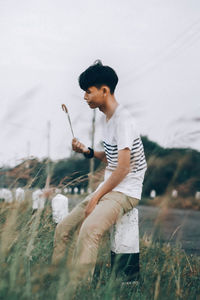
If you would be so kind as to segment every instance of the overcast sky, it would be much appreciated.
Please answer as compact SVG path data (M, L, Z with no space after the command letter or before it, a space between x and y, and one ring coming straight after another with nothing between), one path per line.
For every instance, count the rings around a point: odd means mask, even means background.
M200 150L200 62L199 58L200 48L200 0L103 0L99 1L91 0L80 1L54 0L0 0L0 125L0 165L17 163L29 154L41 158L47 156L47 122L51 120L50 141L50 155L53 160L70 156L71 132L65 115L61 108L61 104L65 103L69 109L75 134L78 138L89 146L90 142L92 112L83 99L83 92L79 88L77 79L79 74L83 71L97 59L101 59L103 63L114 68L119 76L119 82L116 92L116 97L118 101L127 107L138 122L141 134L145 135L165 147L190 147ZM101 113L97 111L97 130L95 138L96 145L101 139L100 123L101 119Z

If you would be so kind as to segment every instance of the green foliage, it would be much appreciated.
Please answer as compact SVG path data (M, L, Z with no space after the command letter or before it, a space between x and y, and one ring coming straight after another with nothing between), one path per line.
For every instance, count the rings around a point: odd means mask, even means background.
M46 170L46 162L45 160L42 162L38 162L32 170L31 169L30 175L30 179L29 181L31 182L30 187L33 188L37 187L39 188L43 188L45 185L47 175ZM27 183L25 184L28 184L28 180Z
M142 140L145 152L145 156L147 160L153 155L156 155L159 154L159 156L162 151L164 149L155 142L149 140L147 136L142 136Z
M59 185L62 181L62 183L67 184L67 182L70 182L72 186L76 185L77 186L86 186L88 182L87 174L89 173L89 161L81 156L77 155L78 156L72 156L71 158L59 161L55 164L51 182L52 182L53 185ZM82 177L80 176L84 176L85 180L81 183L77 182L79 177ZM62 180L65 179L64 181Z
M83 155L77 155L77 154L67 159L58 161L54 166L51 182L53 185L57 185L61 184L68 185L73 188L75 186L79 188L79 190L82 186L83 188L87 186L88 184L88 177L90 160L84 158ZM101 162L95 159L94 162L94 167L95 171L99 166Z
M146 136L142 138L143 141L145 154L147 161L148 168L146 172L144 180L143 195L144 197L148 197L152 189L156 190L157 195L161 195L165 194L168 190L177 189L180 195L185 196L194 196L195 192L200 189L200 154L198 151L190 149L172 149L168 148L164 149L157 144L151 141L150 142Z
M177 149L163 148L143 135L142 139L148 167L145 176L143 190L143 197L148 197L152 189L156 189L157 195L162 195L173 189L177 189L180 195L184 197L193 196L197 190L200 190L200 152L190 149ZM79 188L86 188L88 184L88 177L90 160L86 159L80 154L75 154L69 158L60 160L56 162L50 162L51 178L51 185L58 186L69 186L73 189L75 186ZM44 188L47 175L47 158L41 162L35 159L29 162L29 173L26 178L24 175L27 171L26 167L19 169L22 170L13 177L7 175L13 173L11 172L21 166L17 166L13 169L3 168L0 171L0 186L20 186L29 185L32 187ZM100 162L101 161L95 160L95 170L99 169ZM26 161L21 164L26 164Z

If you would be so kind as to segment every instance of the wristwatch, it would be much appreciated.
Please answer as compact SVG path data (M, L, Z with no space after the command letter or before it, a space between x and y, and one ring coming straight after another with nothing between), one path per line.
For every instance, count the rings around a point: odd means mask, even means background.
M90 159L94 157L94 150L92 148L88 147L88 149L91 151L88 153L83 153L83 154L85 157Z

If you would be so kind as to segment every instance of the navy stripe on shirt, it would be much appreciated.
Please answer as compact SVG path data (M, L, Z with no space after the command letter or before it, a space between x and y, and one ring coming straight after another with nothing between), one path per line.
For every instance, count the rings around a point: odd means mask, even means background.
M135 173L142 170L146 169L147 166L145 157L143 145L140 137L134 140L132 145L130 159L130 173ZM108 164L108 169L115 170L117 166L118 162L118 149L117 145L113 145L109 144L104 141L103 143L106 156Z

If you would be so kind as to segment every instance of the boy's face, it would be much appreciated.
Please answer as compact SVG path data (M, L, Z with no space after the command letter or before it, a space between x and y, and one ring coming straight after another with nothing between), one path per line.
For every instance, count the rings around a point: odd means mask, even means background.
M100 106L104 105L105 99L103 88L102 86L100 89L99 89L94 86L91 86L85 91L84 98L87 102L91 109L102 107Z

